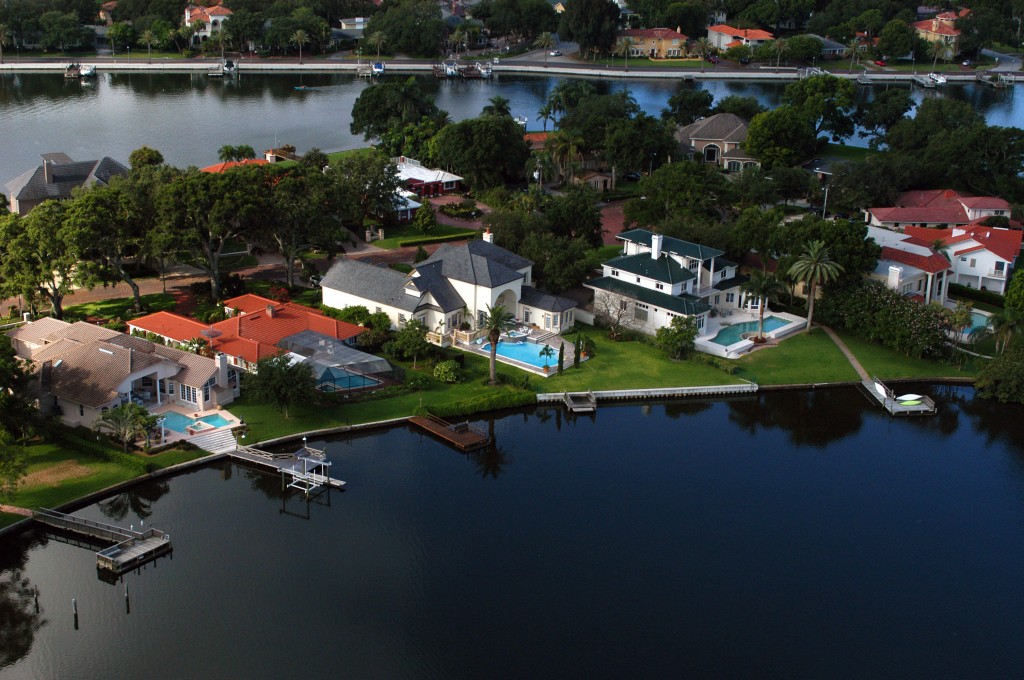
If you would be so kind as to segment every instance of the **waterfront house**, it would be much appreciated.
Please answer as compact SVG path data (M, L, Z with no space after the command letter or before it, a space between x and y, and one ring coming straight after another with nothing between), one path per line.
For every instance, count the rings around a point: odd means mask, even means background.
M629 57L646 57L652 59L681 58L686 54L687 36L674 29L666 28L647 28L645 29L632 29L620 30L616 32L616 46L620 45L626 37L632 41L629 50Z
M25 215L36 206L46 200L62 200L70 198L74 189L85 186L99 185L106 186L114 176L128 176L129 169L117 161L107 157L96 160L75 162L65 153L42 153L43 163L39 166L26 172L4 185L9 198L9 210L13 213Z
M109 409L131 402L153 409L164 404L179 404L190 410L200 411L215 408L231 402L239 393L238 377L223 355L210 358L155 343L84 322L71 323L51 318L43 318L7 332L17 355L35 364L39 381L39 409L45 413L56 415L66 424L90 427Z
M184 26L189 27L195 27L196 31L192 37L193 46L207 40L215 32L221 30L222 25L232 14L231 10L219 4L207 7L188 4L184 11Z
M875 240L882 248L877 265L873 271L868 274L868 278L879 281L906 296L925 304L933 302L940 304L946 301L948 285L953 274L953 269L949 260L934 248L931 241L874 226L868 226L868 237Z
M753 49L766 42L774 40L774 35L770 32L758 29L745 29L735 28L725 24L718 24L707 27L708 38L713 47L723 51L736 46L745 45Z
M758 166L759 162L742 149L742 143L747 139L748 122L733 113L720 113L699 120L689 125L680 127L675 131L674 136L679 145L677 154L682 157L692 158L702 162L716 164L731 172L737 172L746 167Z
M427 198L461 191L463 178L439 169L433 169L425 167L419 161L404 157L390 159L396 164L397 175L402 186L422 198Z
M1023 231L1016 229L997 228L974 223L966 226L947 229L934 229L922 227L906 227L904 234L929 243L942 241L953 268L952 282L963 286L1005 294L1014 263L1021 253Z
M869 225L899 230L909 226L935 227L941 229L965 225L991 217L1010 217L1011 208L1008 202L1001 198L988 196L979 197L962 194L954 190L924 190L905 192L899 196L894 206L869 208L865 210L865 220Z
M700 336L706 332L707 321L713 309L720 313L743 309L757 310L760 303L758 298L746 295L740 288L748 279L738 274L738 265L725 259L721 250L639 229L624 232L617 237L623 242L623 254L602 264L602 276L588 281L583 285L595 291L595 313L600 316L618 310L629 315L630 326L641 332L653 335L659 328L669 325L674 316L694 317Z
M574 325L576 304L571 300L536 289L532 284L532 262L493 243L493 234L486 232L483 239L461 244L444 244L427 259L415 265L412 273L406 274L347 258L337 260L321 282L324 305L340 309L352 306L364 306L371 312L386 312L397 329L413 318L422 322L432 333L431 339L442 344L451 343L451 332L462 327L478 329L489 308L500 304L520 322L554 332L560 332Z
M186 345L197 339L204 341L211 352L226 356L229 365L248 372L254 370L259 360L277 356L291 350L289 345L296 336L308 332L326 342L351 345L364 328L331 318L312 308L289 302L279 302L256 295L248 294L224 301L225 309L230 317L210 325L170 312L159 312L130 320L127 324L130 333L146 337L151 334L170 344Z
M940 13L932 18L912 23L911 26L918 37L930 43L939 42L947 46L949 59L960 53L960 36L961 32L956 26L956 21L971 14L969 9L962 9Z

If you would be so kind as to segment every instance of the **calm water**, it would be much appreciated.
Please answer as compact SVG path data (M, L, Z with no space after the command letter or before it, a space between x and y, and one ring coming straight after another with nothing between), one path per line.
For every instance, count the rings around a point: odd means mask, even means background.
M556 409L509 415L491 422L499 449L468 457L403 428L332 443L327 447L349 489L308 506L298 497L281 498L278 478L230 465L208 468L133 491L79 512L87 517L162 526L174 536L174 555L127 577L131 611L127 614L123 586L98 581L92 552L29 533L0 542L0 677L9 678L350 677L354 678L1019 677L1024 664L1024 411L970 400L970 389L925 388L941 405L939 417L894 421L853 391L795 392L730 401L601 407L595 418L569 421ZM16 597L12 580L39 591L39 614L30 596ZM71 598L79 600L79 631L73 628Z
M39 154L58 150L82 160L108 155L125 162L131 150L146 145L159 149L170 164L182 166L217 163L217 149L226 144L249 144L259 151L277 144L292 143L301 152L313 146L329 151L366 145L349 132L351 108L366 82L353 76L328 74L243 75L238 81L211 79L202 74L132 74L104 74L92 84L64 80L61 74L0 74L0 119L3 123L4 152L0 157L0 185L39 163ZM458 120L478 115L490 97L500 95L510 100L513 113L528 116L530 130L543 127L536 114L559 78L503 75L490 82L437 81L431 77L421 77L422 84L434 92L438 105ZM1024 114L1015 88L998 91L973 85L948 85L944 95L969 100L993 124L1022 126ZM592 81L602 93L629 89L644 110L658 115L676 86L673 80ZM755 96L767 106L778 105L785 82L703 82L717 100L731 94ZM914 97L944 96L918 89ZM300 84L321 89L303 92L293 89ZM851 144L864 144L864 140L854 139ZM871 96L862 87L862 96Z

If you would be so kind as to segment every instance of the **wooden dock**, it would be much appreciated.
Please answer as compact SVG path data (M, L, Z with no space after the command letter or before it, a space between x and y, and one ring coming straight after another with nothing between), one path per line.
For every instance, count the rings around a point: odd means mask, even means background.
M491 442L490 437L484 433L469 426L468 422L453 424L436 417L428 416L412 416L408 422L432 434L463 451L470 451L485 447Z
M696 397L713 397L752 394L758 392L759 386L755 383L745 382L738 384L733 384L640 389L591 391L587 393L576 393L589 395L593 400L595 408L598 402L687 398ZM566 403L565 392L559 393L542 393L537 395L537 400L539 404L552 403Z
M34 513L33 517L42 524L64 531L106 542L114 541L113 545L96 552L97 568L119 574L135 568L171 551L172 547L169 534L154 528L139 531L84 519L44 508Z
M597 399L592 391L572 393L566 392L563 393L563 400L569 412L574 413L588 413L595 412L597 408Z
M890 388L884 385L880 380L864 380L861 384L870 399L879 404L894 416L912 416L935 415L938 411L933 399L923 395L909 395L920 398L909 399L897 397Z

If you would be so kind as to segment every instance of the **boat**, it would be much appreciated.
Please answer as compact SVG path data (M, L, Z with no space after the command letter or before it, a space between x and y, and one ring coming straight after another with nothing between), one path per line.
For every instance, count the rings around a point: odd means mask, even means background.
M225 76L224 65L222 64L218 64L209 70L208 75L209 77L218 78Z
M83 65L79 67L79 74L81 78L91 78L96 76L96 67L93 65Z
M65 70L65 78L70 79L77 79L81 77L81 66L77 63L73 62L69 63Z
M385 74L386 66L385 62L373 62L371 65L371 75L375 77L381 76Z
M940 74L934 73L929 73L928 78L937 85L946 85L947 81L946 77Z
M223 74L227 76L234 76L237 70L237 67L231 59L227 59L223 61Z
M320 88L308 86L300 85L298 86L294 86L294 90L299 91L318 91Z
M436 64L431 67L435 76L441 78L447 78L460 77L461 75L460 69L456 61L452 60L448 60L440 64Z

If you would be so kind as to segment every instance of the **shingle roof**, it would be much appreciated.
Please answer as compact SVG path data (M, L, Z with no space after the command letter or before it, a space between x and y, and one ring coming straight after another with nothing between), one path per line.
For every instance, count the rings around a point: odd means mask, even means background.
M663 255L656 260L648 253L642 254L622 256L606 261L603 265L668 284L685 282L696 278L695 274L678 263L675 259Z
M627 283L611 277L601 277L583 283L587 287L603 290L627 297L642 303L665 309L683 315L698 315L711 310L710 306L689 295L675 296Z
M542 291L530 286L523 286L521 294L520 302L525 305L535 308L553 312L563 312L575 308L577 305L574 300Z
M717 290L722 291L741 286L749 280L749 276L742 275L738 275L727 279L722 279L712 287Z
M341 291L359 297L410 312L414 312L419 302L417 297L406 294L403 289L408 277L404 274L385 267L379 267L357 260L346 258L340 258L332 266L321 281L321 287Z
M524 277L518 270L531 266L531 261L503 248L482 240L477 240L464 244L444 244L435 251L432 256L415 267L429 266L440 260L443 264L440 272L444 277L488 288L492 288Z
M98 160L75 162L53 162L52 159L59 158L70 160L65 154L45 154L43 159L51 159L49 166L50 181L46 181L46 172L43 166L39 166L21 175L5 185L6 192L17 201L30 201L68 198L74 188L96 184L106 185L112 176L124 176L128 174L128 169L118 162L108 157Z
M435 262L428 264L424 261L423 265L416 268L417 275L409 278L405 286L414 286L419 292L429 294L441 311L446 313L466 307L466 303L453 286L442 274L443 262Z
M693 140L721 141L726 142L741 143L747 138L748 123L737 115L730 113L718 113L678 129L674 134L676 140L682 143L691 144Z
M664 236L662 246L662 251L695 259L704 260L724 255L724 251L671 237ZM617 238L642 245L651 248L653 232L643 229L633 229L619 234Z

